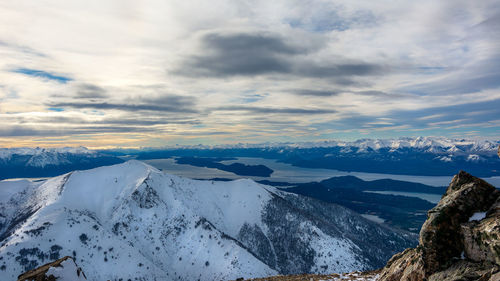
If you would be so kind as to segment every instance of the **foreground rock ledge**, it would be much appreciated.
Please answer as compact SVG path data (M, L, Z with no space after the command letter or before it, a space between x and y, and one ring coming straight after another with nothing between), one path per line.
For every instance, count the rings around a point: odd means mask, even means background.
M408 249L392 257L380 273L379 281L464 280L487 280L496 281L500 280L500 208L500 191L488 183L465 172L461 171L454 177L447 190L438 204L428 212L428 217L421 230L418 248Z
M81 268L79 268L71 257L67 256L52 262L51 262L22 274L18 276L18 281L75 281L86 280L86 277Z

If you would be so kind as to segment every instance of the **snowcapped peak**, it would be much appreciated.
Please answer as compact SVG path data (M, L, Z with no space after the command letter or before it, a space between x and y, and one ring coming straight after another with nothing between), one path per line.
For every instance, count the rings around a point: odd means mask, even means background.
M74 160L78 158L80 159L84 158L89 159L100 157L102 155L96 151L87 149L87 148L81 146L79 147L44 148L37 147L35 148L0 148L0 161L10 161L15 157L25 159L25 166L43 168L52 165L67 165L73 163Z
M453 139L444 137L426 136L421 136L417 137L404 137L389 139L372 139L366 138L353 141L327 140L316 142L278 143L242 144L207 146L180 146L178 145L174 148L196 148L201 149L224 148L278 148L282 147L297 148L334 147L355 147L357 152L363 152L376 151L386 148L393 152L399 149L409 148L422 150L431 153L443 153L447 151L459 153L467 152L467 150L488 153L495 151L500 143L500 140L474 139Z
M411 246L410 238L366 221L352 211L333 204L327 204L298 195L292 195L247 179L223 182L193 180L167 174L139 161L132 160L124 163L82 171L76 171L38 183L26 181L12 182L0 182L0 195L8 197L0 202L0 237L4 237L0 251L7 268L0 271L0 280L12 280L21 273L43 263L50 257L72 256L84 270L88 280L117 280L121 279L162 280L231 280L241 277L249 278L296 272L297 269L319 273L361 270L379 266L395 252ZM366 257L375 250L362 241L369 232L380 241L391 240L397 244L389 244L370 260ZM2 192L16 188L18 192Z

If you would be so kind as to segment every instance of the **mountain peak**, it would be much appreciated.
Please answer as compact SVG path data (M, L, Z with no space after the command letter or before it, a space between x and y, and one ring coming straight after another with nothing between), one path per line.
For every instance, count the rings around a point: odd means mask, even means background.
M397 232L368 221L346 208L283 192L271 187L258 184L251 180L241 180L222 182L192 180L163 173L139 161L129 161L121 164L70 173L26 186L0 203L0 212L2 216L0 253L5 269L0 271L0 279L11 280L21 272L62 256L72 256L84 270L89 280L147 279L222 280L304 272L322 273L372 269L379 266L395 252L414 244L413 237L407 233Z

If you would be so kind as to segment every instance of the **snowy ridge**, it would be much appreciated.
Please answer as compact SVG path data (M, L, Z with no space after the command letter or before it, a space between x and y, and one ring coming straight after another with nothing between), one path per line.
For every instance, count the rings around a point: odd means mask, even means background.
M55 165L68 164L72 162L68 159L68 155L76 155L94 158L100 155L95 151L90 150L84 147L74 147L52 148L38 148L0 148L0 160L7 161L11 160L14 155L23 156L29 156L29 160L27 161L26 166L39 167L44 167L48 165Z
M405 148L422 149L430 153L440 152L489 152L496 151L500 143L500 140L492 140L480 138L476 139L453 139L442 137L403 137L392 139L361 139L352 141L329 140L317 142L300 142L296 143L270 142L253 144L251 143L243 143L223 145L216 145L212 146L206 145L177 145L169 147L162 147L165 149L180 149L184 148L193 149L209 149L218 148L222 149L245 148L306 148L329 147L347 147L358 148L360 152L371 150L378 150L388 148L394 151ZM162 148L144 148L147 150L162 149Z
M365 220L351 211L336 205L328 204L279 191L272 187L260 185L250 180L240 180L229 182L197 181L165 174L139 161L130 161L123 164L70 173L41 182L18 181L0 182L0 280L12 280L22 272L65 255L72 256L85 273L88 280L198 280L223 280L305 272L324 273L371 269L383 263L394 253L413 244L412 237L396 233ZM389 246L384 247L363 241L367 235Z

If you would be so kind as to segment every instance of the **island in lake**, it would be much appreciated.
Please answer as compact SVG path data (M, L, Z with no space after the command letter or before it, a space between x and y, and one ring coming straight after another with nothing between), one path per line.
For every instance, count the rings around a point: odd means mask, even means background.
M274 171L268 167L264 165L248 165L240 163L224 164L219 162L229 160L236 160L233 158L224 158L216 157L218 158L204 157L180 157L175 159L177 164L186 164L199 167L215 168L221 170L229 172L242 176L248 176L269 177Z

